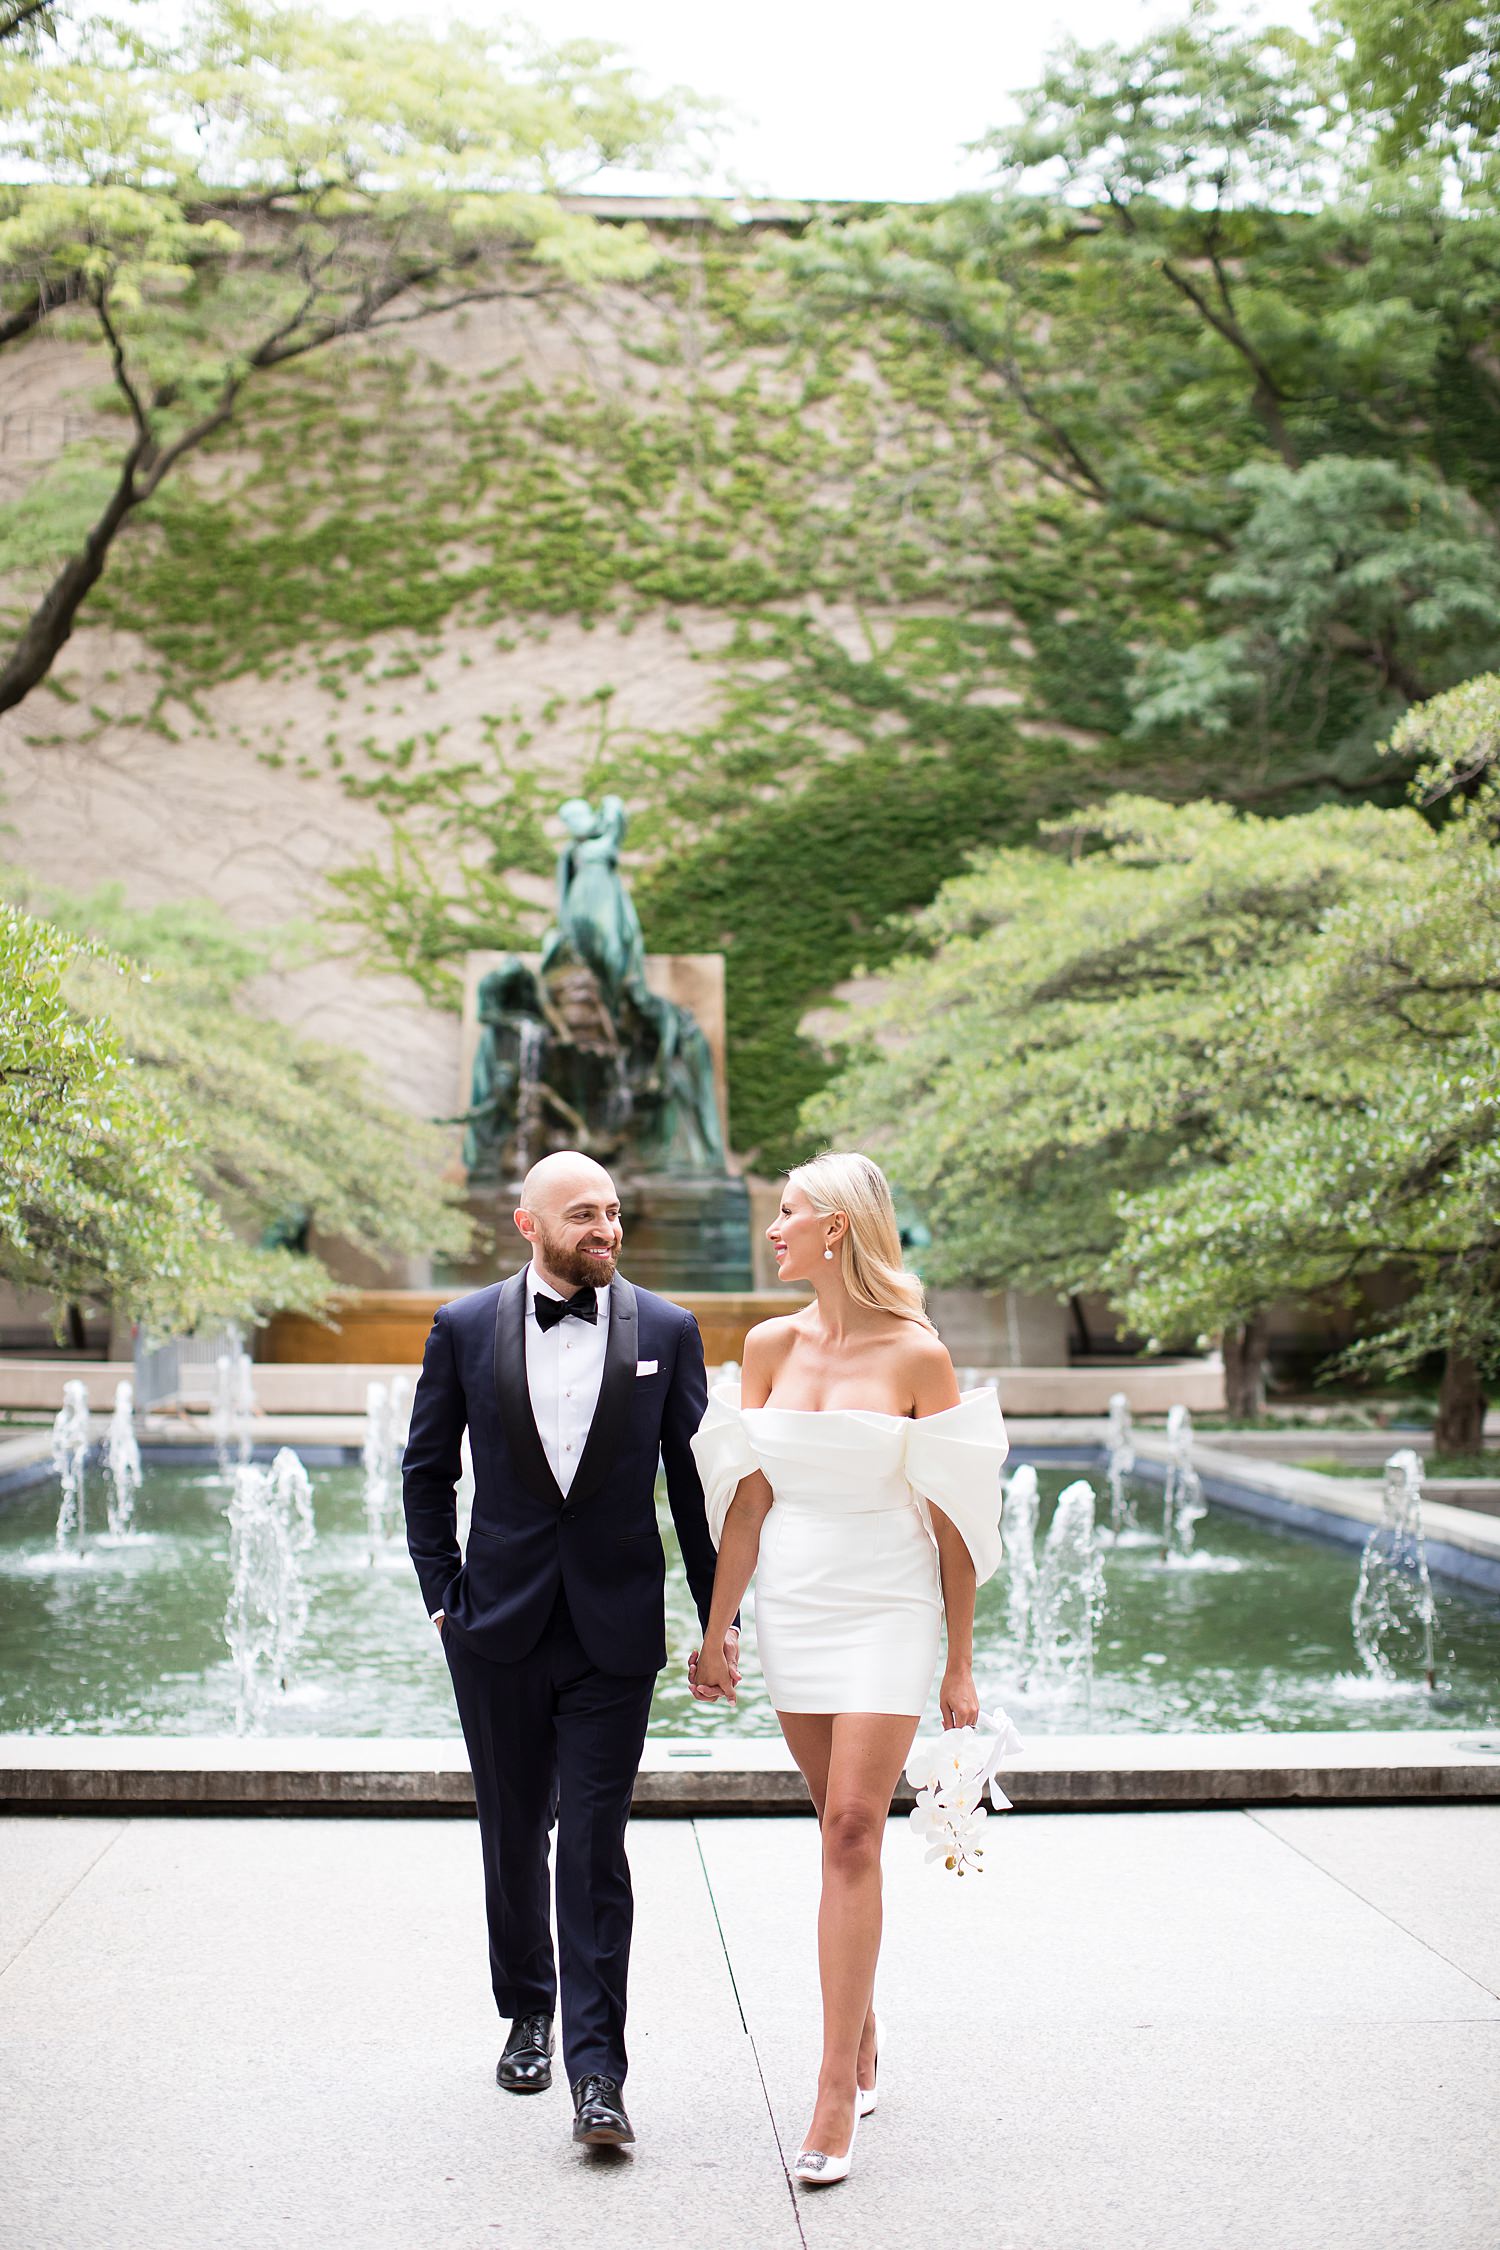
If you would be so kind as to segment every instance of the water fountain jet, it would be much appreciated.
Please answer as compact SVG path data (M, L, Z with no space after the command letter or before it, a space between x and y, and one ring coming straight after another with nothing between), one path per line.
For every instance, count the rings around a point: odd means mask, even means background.
M363 1493L371 1566L402 1526L400 1469L410 1415L410 1384L405 1376L396 1376L389 1386L379 1381L369 1382L361 1457L364 1477Z
M52 1465L60 1480L61 1496L55 1534L57 1551L63 1555L73 1548L81 1553L84 1541L86 1464L90 1441L89 1407L86 1383L74 1378L64 1383L63 1405L54 1421L52 1435Z
M241 1344L238 1331L230 1329L231 1349L215 1358L215 1398L209 1421L221 1475L227 1476L234 1465L249 1463L252 1450L252 1423L257 1407L253 1384L253 1363Z
M132 1528L136 1498L143 1479L141 1457L134 1429L134 1396L132 1383L128 1379L117 1382L113 1411L106 1439L105 1464L108 1487L108 1527L112 1537L123 1538Z
M1136 1460L1131 1412L1127 1397L1122 1391L1110 1396L1106 1436L1107 1475L1110 1492L1110 1530L1115 1539L1124 1530L1138 1527L1134 1506L1126 1487L1126 1480L1134 1469Z
M223 1626L237 1680L235 1731L241 1735L262 1723L268 1685L274 1682L285 1691L296 1652L308 1623L309 1599L299 1560L315 1539L310 1480L297 1454L282 1447L268 1469L245 1461L236 1466L229 1507L231 1588Z
M1168 1454L1163 1503L1162 1536L1162 1560L1166 1562L1189 1555L1193 1548L1196 1523L1207 1513L1199 1477L1192 1461L1193 1429L1189 1410L1181 1404L1169 1408L1166 1427Z
M1415 1450L1403 1447L1387 1460L1384 1475L1382 1523L1371 1533L1363 1551L1350 1614L1355 1646L1369 1678L1394 1684L1401 1678L1397 1659L1408 1656L1416 1659L1429 1692L1435 1691L1434 1605L1426 1554L1421 1507L1422 1464Z
M1104 1604L1104 1576L1095 1533L1095 1495L1089 1481L1081 1479L1066 1487L1059 1497L1045 1542L1036 1598L1036 1637L1038 1677L1076 1692L1081 1690L1086 1724L1091 1724L1095 1639Z
M1014 1472L1005 1493L1001 1519L1002 1542L1008 1567L1007 1620L1016 1648L1024 1682L1031 1633L1037 1575L1035 1540L1039 1501L1036 1469L1029 1464L1021 1464Z

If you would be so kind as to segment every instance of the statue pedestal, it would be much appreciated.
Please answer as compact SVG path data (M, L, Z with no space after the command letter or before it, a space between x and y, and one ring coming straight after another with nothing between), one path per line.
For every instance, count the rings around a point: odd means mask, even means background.
M753 1289L749 1193L743 1178L728 1176L639 1175L619 1181L624 1231L621 1271L639 1285L673 1298L684 1292L742 1293ZM526 1248L512 1221L520 1183L512 1183L496 1192L470 1191L470 1206L483 1235L466 1260L441 1265L439 1283L482 1287L515 1270L526 1259Z
M727 1176L700 1178L659 1175L625 1179L620 1188L623 1210L624 1244L620 1265L629 1278L644 1287L671 1296L681 1291L746 1292L753 1286L748 1188L742 1178Z

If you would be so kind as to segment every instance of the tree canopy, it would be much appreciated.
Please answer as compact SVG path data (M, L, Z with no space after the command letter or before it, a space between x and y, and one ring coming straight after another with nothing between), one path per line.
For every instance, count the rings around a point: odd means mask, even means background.
M1118 1285L1125 1200L1223 1158L1234 1132L1281 1098L1281 1060L1258 1045L1258 1029L1288 967L1311 947L1336 900L1380 891L1405 859L1424 850L1426 831L1416 814L1328 807L1298 819L1269 821L1206 803L1183 807L1123 798L1051 827L1040 846L981 854L910 927L917 950L895 968L879 999L848 1013L848 1034L862 1049L806 1114L814 1130L874 1144L935 1231L928 1269L935 1279L991 1287L1001 1283L1064 1295ZM1198 1315L1191 1331L1242 1322L1258 1305Z
M122 527L183 461L231 423L248 391L276 371L352 335L380 333L436 310L644 273L655 255L639 227L603 226L561 202L561 193L607 163L647 156L679 132L681 97L646 97L605 47L578 41L549 51L529 35L335 18L266 0L200 0L168 42L124 20L91 16L31 53L0 49L0 152L35 176L0 192L0 341L14 341L47 320L102 343L127 433L120 445L84 444L27 503L49 502L50 543L34 530L27 561L48 543L50 575L0 663L0 711L18 704L49 672Z
M321 1260L274 1243L307 1225L377 1256L463 1248L469 1229L441 1181L447 1146L441 1134L380 1102L354 1057L301 1040L241 1005L242 987L266 966L266 954L205 908L131 914L113 893L87 901L49 901L50 920L4 901L0 914L0 1271L15 1285L47 1291L59 1306L93 1300L159 1328L188 1328L210 1315L252 1320L280 1307L318 1311L334 1286Z
M1010 436L1050 489L1099 512L1102 527L1138 524L1179 546L1187 599L1154 650L1145 648L1132 690L1135 732L1201 744L1206 779L1233 796L1244 770L1300 754L1308 778L1345 790L1377 787L1376 747L1405 706L1493 662L1500 649L1495 503L1500 496L1500 215L1489 170L1465 172L1461 197L1439 158L1424 167L1387 158L1378 115L1340 63L1341 35L1322 47L1245 29L1202 6L1130 46L1065 46L1021 102L1021 122L989 137L997 188L927 213L898 212L816 228L787 255L797 285L824 318L901 317L943 341L994 404L994 440ZM1214 748L1233 727L1242 773L1222 770Z
M1248 1044L1254 1075L1275 1080L1275 1100L1233 1115L1212 1168L1180 1162L1175 1175L1121 1199L1123 1227L1111 1277L1126 1318L1167 1333L1246 1322L1276 1298L1352 1297L1354 1283L1379 1271L1400 1279L1400 1299L1338 1363L1343 1370L1410 1371L1435 1354L1444 1360L1438 1450L1459 1454L1480 1450L1484 1397L1500 1383L1500 855L1495 851L1500 799L1489 776L1473 787L1473 683L1423 708L1429 742L1458 734L1458 761L1444 748L1418 786L1450 792L1461 775L1473 793L1450 820L1421 832L1421 849L1386 866L1379 881L1329 908L1315 942L1279 976Z
M1056 1291L1104 1290L1136 1334L1176 1345L1219 1331L1230 1344L1232 1405L1254 1409L1267 1308L1285 1298L1355 1305L1357 1285L1380 1273L1401 1283L1399 1304L1339 1364L1399 1373L1442 1354L1444 1448L1476 1451L1485 1392L1500 1379L1500 859L1494 848L1500 795L1488 770L1475 782L1475 691L1468 685L1426 707L1424 793L1470 791L1455 814L1434 827L1415 810L1334 809L1267 821L1219 807L1116 801L1056 830L1053 851L1004 851L979 858L912 926L923 950L898 966L881 998L851 1012L849 1030L866 1044L807 1114L817 1129L873 1143L934 1224L934 1278Z

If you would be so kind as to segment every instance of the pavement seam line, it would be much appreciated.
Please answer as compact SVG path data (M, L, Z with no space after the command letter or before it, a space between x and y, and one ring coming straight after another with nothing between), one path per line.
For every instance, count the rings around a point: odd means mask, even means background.
M695 1819L690 1823L709 1902L736 2005L750 2049L789 2198L798 2241L807 2248L796 2191L787 2162L754 2035L750 2033L709 1870L703 1850L699 1822Z
M1491 1999L1500 2000L1500 1992L1398 1919L1395 1915L1359 1890L1353 1884L1326 1866L1309 1852L1269 1826L1253 1808L1245 1807L1243 1812L1268 1836L1285 1847L1380 1916L1412 1941L1441 1961Z
M129 1824L128 1820L121 1819L113 1835L106 1840L63 1895L55 1901L0 1969L0 1980L5 1977L55 1916L67 1904L109 1851L113 1848Z

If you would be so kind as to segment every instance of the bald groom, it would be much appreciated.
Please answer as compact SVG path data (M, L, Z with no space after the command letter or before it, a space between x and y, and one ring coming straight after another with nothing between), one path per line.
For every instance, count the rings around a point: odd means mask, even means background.
M690 1442L706 1408L702 1342L692 1314L620 1277L621 1209L610 1174L580 1152L557 1152L528 1173L514 1217L532 1257L511 1279L440 1307L427 1342L403 1466L408 1542L426 1603L442 1637L473 1774L483 1854L492 1982L499 2013L511 2023L496 2073L499 2086L517 2095L548 2090L559 1990L564 2063L574 2102L573 2138L589 2146L629 2146L635 2137L624 2107L626 1988L634 1901L623 1838L657 1673L665 1665L664 1558L653 1499L660 1461L692 1596L706 1623L715 1562ZM467 1553L460 1555L455 1514L461 1440L469 1429L475 1490ZM549 1918L548 1839L557 1823L555 1960Z

